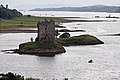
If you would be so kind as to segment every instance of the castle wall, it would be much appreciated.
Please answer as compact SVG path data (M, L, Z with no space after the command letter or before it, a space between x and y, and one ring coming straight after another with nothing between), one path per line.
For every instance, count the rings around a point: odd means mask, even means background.
M50 42L54 41L55 35L55 23L52 21L47 22L49 21L47 21L43 21L45 22L38 23L38 41L41 42Z

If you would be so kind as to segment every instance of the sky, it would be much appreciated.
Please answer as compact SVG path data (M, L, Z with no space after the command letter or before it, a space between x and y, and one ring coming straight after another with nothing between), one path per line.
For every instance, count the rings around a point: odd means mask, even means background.
M77 7L88 6L100 4L101 5L105 5L116 6L120 6L120 0L0 0L0 3L4 5L8 4L10 8L25 9L41 8L58 7Z

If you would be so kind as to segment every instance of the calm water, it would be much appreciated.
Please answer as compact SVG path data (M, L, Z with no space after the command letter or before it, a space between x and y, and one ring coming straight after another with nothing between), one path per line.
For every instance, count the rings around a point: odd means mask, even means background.
M57 55L54 57L43 57L27 55L9 54L7 54L0 52L0 73L5 73L9 71L23 75L26 77L42 78L42 79L46 80L51 80L54 78L58 78L56 79L61 80L66 77L70 79L68 80L120 80L120 36L105 36L103 35L114 33L120 33L120 19L117 19L117 22L83 22L67 23L61 24L64 25L70 29L83 29L87 31L85 32L75 32L71 33L72 36L76 35L87 34L91 34L96 36L101 40L105 42L105 44L99 45L81 46L77 46L65 47L65 48L67 52L63 54ZM31 36L32 37L35 38L37 34L33 33L10 33L6 34L0 33L0 50L7 49L18 48L18 46L20 43L30 41ZM107 14L108 16L108 13L99 13L99 15L101 16L105 16L102 14ZM88 62L91 58L93 61L93 63L88 63ZM63 13L66 14L71 15L72 11L71 13L67 12ZM98 13L88 13L93 16L95 16L92 14L96 14L97 15ZM77 16L75 15L79 13L76 13L74 12L73 16ZM115 15L118 16L120 16L120 14ZM83 14L87 14L85 13L80 13Z
M40 16L53 17L79 17L90 18L94 18L92 17L97 16L104 17L109 16L109 14L112 16L116 16L120 17L120 13L112 13L98 12L75 12L61 11L24 11L26 12L22 11L21 11L24 15L28 15L28 14L36 16Z

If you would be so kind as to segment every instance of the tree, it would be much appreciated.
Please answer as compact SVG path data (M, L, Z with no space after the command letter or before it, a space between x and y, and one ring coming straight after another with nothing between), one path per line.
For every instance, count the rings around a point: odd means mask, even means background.
M24 77L23 76L14 74L10 72L9 72L5 74L0 74L1 78L0 76L0 80L24 80Z
M2 5L0 8L0 18L5 19L12 19L13 18L22 16L22 13L21 13L15 9L11 10L11 9L6 8ZM2 8L2 6L3 6L3 7Z

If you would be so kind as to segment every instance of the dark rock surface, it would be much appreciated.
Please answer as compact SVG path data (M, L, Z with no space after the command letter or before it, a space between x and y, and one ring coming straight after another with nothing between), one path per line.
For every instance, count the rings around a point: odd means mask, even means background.
M69 38L70 36L70 34L66 32L64 33L61 35L60 34L60 38Z
M103 36L120 36L120 33L115 33L117 34L107 34Z

